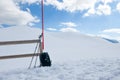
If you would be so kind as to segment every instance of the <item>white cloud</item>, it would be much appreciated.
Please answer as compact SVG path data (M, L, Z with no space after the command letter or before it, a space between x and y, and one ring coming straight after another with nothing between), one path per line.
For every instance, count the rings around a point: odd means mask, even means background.
M120 29L106 29L108 30L104 30L103 32L108 33L119 33L120 35Z
M65 32L79 32L76 28L77 26L78 25L72 22L62 22L60 26L63 26L65 28L62 28L58 31Z
M1 0L0 5L0 24L15 25L25 25L23 26L28 25L31 23L38 22L40 21L36 18L38 17L33 17L29 12L21 10L18 5L15 4L17 3L12 0Z
M104 4L111 3L115 0L101 0Z
M47 30L52 31L57 31L57 29L53 28L47 28Z
M59 25L63 27L59 29L49 27L49 28L46 29L50 31L54 31L67 32L75 32L75 33L80 31L76 29L76 25L77 26L75 23L71 22L63 22Z
M111 3L115 0L91 0L93 1L87 0L71 0L67 1L69 0L64 0L61 2L57 0L46 0L46 4L49 5L53 5L54 6L59 10L64 10L69 12L82 11L87 10L87 13L84 14L84 16L88 16L96 14L97 15L110 15L111 13L111 6L107 3ZM96 4L97 2L99 5L100 6L95 6ZM103 4L103 5L98 3L102 2Z
M79 32L77 29L69 27L65 28L61 28L60 31L63 32Z
M76 27L77 25L75 23L71 22L62 22L61 25L68 27Z
M101 4L96 8L91 8L87 11L88 12L84 14L84 16L97 15L109 15L113 12L111 12L111 7L110 6L106 4L102 5Z
M116 8L120 13L120 2L119 2L116 7Z
M106 5L99 5L97 9L97 13L100 13L106 15L110 15L111 13L111 7L110 6L105 4Z
M29 3L27 4L39 3L41 1L39 0L13 0L16 2L21 2L23 4Z
M84 16L88 16L96 14L96 12L94 8L90 8L87 13L84 14Z
M69 12L80 11L86 10L92 7L94 7L94 6L97 1L98 0L91 0L93 1L87 0L71 0L67 1L69 0L64 0L61 2L60 2L57 0L46 0L46 4L49 5L53 5L54 6L59 10L65 10Z

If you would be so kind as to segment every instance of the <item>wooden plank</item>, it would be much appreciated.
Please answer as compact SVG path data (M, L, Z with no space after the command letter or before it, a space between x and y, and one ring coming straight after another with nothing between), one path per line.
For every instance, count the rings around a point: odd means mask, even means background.
M14 41L6 41L0 42L0 46L6 45L10 45L21 44L27 44L41 42L37 39L35 40L26 40Z
M21 58L29 57L36 56L37 56L41 53L37 53L33 54L35 53L31 53L29 54L25 54L13 55L4 56L0 56L0 60L7 59L8 59Z

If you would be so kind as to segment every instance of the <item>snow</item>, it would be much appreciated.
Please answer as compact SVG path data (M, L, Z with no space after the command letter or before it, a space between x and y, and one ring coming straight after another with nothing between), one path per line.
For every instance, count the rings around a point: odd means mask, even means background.
M90 60L82 60L74 62L73 60L73 62L63 63L54 63L52 67L44 67L33 69L26 70L26 69L10 71L6 72L0 73L0 80L116 80L116 78L120 79L120 78L118 78L120 75L120 59L92 59Z
M103 38L104 39L112 43L119 43L119 41L113 39Z
M102 38L98 37L93 37L78 33L60 32L49 32L45 31L45 51L49 52L52 62L52 67L44 67L33 69L27 69L29 65L31 58L12 59L8 60L1 60L0 63L0 80L120 80L120 43L116 43L116 44L110 42ZM11 27L7 28L0 28L0 41L20 40L38 39L36 38L38 38L41 31L40 29L31 27ZM33 53L35 48L36 44L26 44L22 45L16 45L4 46L0 46L0 55L9 55L16 54ZM39 60L37 63L38 63L39 66Z

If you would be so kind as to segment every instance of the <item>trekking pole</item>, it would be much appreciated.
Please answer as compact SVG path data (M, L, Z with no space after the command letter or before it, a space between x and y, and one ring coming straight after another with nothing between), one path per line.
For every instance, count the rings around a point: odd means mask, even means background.
M29 65L28 69L30 69L34 58L38 45L38 43L37 43L34 51L34 55L33 55Z
M34 68L36 68L36 64L38 59L39 54L37 54L35 61ZM40 51L38 47L37 53L41 52Z

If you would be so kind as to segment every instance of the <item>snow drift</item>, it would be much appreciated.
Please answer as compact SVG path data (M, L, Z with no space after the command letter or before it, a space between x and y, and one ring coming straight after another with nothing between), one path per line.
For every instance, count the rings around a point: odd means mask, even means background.
M112 64L113 63L118 66L115 68L117 75L119 75L118 67L119 65L119 60L117 63L117 59L118 61L120 57L120 43L116 43L116 44L110 42L102 38L98 37L93 37L78 33L52 32L45 31L45 51L49 52L49 54L52 60L52 64L53 64L52 68L44 68L27 71L23 72L25 71L19 72L19 71L11 73L10 69L11 70L22 69L26 69L28 66L31 58L16 59L6 60L1 60L0 63L0 72L7 71L8 71L6 75L6 73L2 74L1 72L0 77L0 79L6 80L10 80L3 76L9 75L11 80L19 80L23 79L24 80L28 78L27 76L29 75L29 76L33 75L35 77L29 77L29 79L34 80L38 80L39 78L43 80L47 79L46 77L50 78L50 80L56 79L61 80L105 80L110 79L112 78L108 78L114 76L112 73L112 69L109 68L109 66L114 68ZM40 33L41 33L41 30L37 28L25 27L11 27L7 28L1 28L0 31L0 41L20 40L36 39L38 38ZM0 46L0 55L8 55L25 53L29 53L34 52L35 46L36 44L26 44L24 45L18 45L4 46ZM21 77L17 78L13 78L11 77L15 75L15 76L21 75ZM60 71L59 79L55 74L59 72ZM83 68L87 68L88 72L85 72ZM102 60L102 62L100 63L96 61L98 60ZM67 68L69 69L68 72L64 73ZM110 72L109 72L103 70L108 69L108 71L110 70ZM52 77L51 75L54 71L54 75ZM77 74L80 77L76 79ZM112 63L110 63L113 58L115 61L113 60ZM103 59L108 59L107 62ZM40 72L43 70L45 70L45 72ZM98 68L98 69L93 70L95 69L93 68ZM92 59L92 62L89 62L89 60L91 61ZM85 62L83 63L81 65L81 62ZM71 65L76 65L74 66L69 66ZM58 68L63 68L62 70ZM97 70L98 74L95 72ZM39 74L37 75L37 70ZM97 63L98 65L97 67L96 65ZM68 77L68 73L70 74ZM73 75L71 74L75 74L75 76ZM96 76L98 77L94 77L94 75ZM88 65L90 68L87 67ZM87 65L87 66L84 65L88 64ZM101 72L102 70L103 72L103 73ZM107 79L106 77L104 76L107 76ZM83 78L87 77L86 78L86 79ZM83 59L82 61L80 60ZM105 67L100 67L103 66ZM105 61L105 65L104 63ZM107 65L107 69L106 67ZM101 79L100 77L101 75Z

